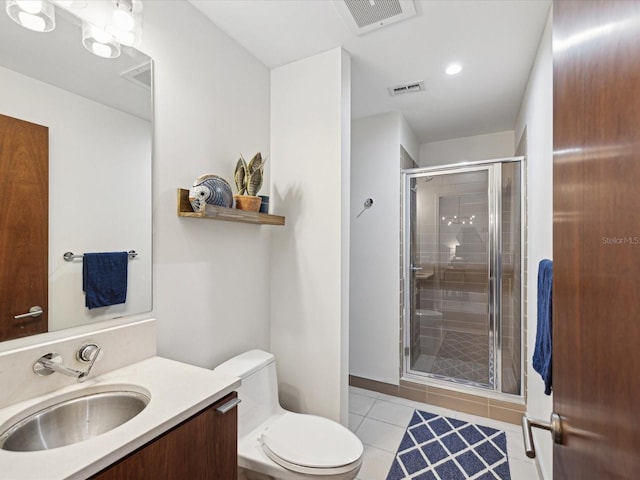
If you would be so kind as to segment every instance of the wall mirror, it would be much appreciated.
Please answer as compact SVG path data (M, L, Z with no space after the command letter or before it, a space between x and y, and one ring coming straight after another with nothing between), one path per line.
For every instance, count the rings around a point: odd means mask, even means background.
M44 305L50 331L147 312L152 309L152 210L151 201L152 143L152 59L133 48L122 46L121 56L114 59L101 58L87 51L82 44L80 20L57 7L55 29L47 33L34 32L17 25L2 10L0 19L0 115L48 127L48 258L36 267L48 271L48 305ZM87 310L82 285L82 254L86 252L107 252L136 250L137 254L128 264L127 303ZM14 272L21 269L21 252L3 252L3 269L11 256ZM11 322L16 312L1 311L1 322ZM65 251L80 256L70 262L63 259ZM39 195L34 191L20 202L29 202ZM11 277L3 276L3 283L9 283ZM3 298L0 304L6 306L9 298ZM12 171L3 171L2 176L11 175ZM25 228L29 228L29 219L25 219Z

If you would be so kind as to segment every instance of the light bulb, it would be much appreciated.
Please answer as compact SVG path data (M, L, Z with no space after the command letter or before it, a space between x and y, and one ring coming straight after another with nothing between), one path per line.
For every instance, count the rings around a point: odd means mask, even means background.
M102 43L101 43L96 42L91 45L91 49L93 53L99 56L106 58L110 58L111 56L112 50L110 46Z
M119 30L128 31L132 31L135 25L135 21L132 14L124 6L120 6L114 12L112 18L115 25Z
M44 19L39 16L22 11L18 13L19 20L22 26L35 31L42 32L46 29L46 23Z
M105 58L117 58L121 52L119 43L115 40L111 34L100 28L86 22L83 22L82 29L82 40L83 44L87 50L96 55Z

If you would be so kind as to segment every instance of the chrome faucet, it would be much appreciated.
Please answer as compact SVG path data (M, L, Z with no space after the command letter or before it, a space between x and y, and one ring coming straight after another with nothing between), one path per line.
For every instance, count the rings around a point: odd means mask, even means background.
M90 373L101 351L101 347L95 344L85 344L77 351L77 359L81 361L90 363L88 367L85 371L78 370L64 366L62 356L57 353L49 353L44 355L37 360L33 367L33 371L40 376L48 376L55 372L76 378L78 382L82 382L86 380Z

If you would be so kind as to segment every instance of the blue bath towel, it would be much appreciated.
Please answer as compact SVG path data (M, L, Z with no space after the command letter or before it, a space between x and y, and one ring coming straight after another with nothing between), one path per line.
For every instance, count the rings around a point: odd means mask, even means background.
M126 302L128 267L128 252L107 252L105 253L84 253L83 258L83 290L85 294L85 306L90 309L124 303Z
M537 321L537 329L535 347L533 357L533 367L541 376L545 385L545 394L550 396L552 387L552 295L553 265L551 260L541 260L539 264L538 275Z

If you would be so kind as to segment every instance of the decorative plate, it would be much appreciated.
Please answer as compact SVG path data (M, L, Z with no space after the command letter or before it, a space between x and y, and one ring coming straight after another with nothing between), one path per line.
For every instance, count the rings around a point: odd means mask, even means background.
M189 192L189 199L193 209L196 212L200 211L203 204L207 204L231 208L233 201L233 195L232 190L228 182L223 178L217 175L211 174L199 176L195 181Z

